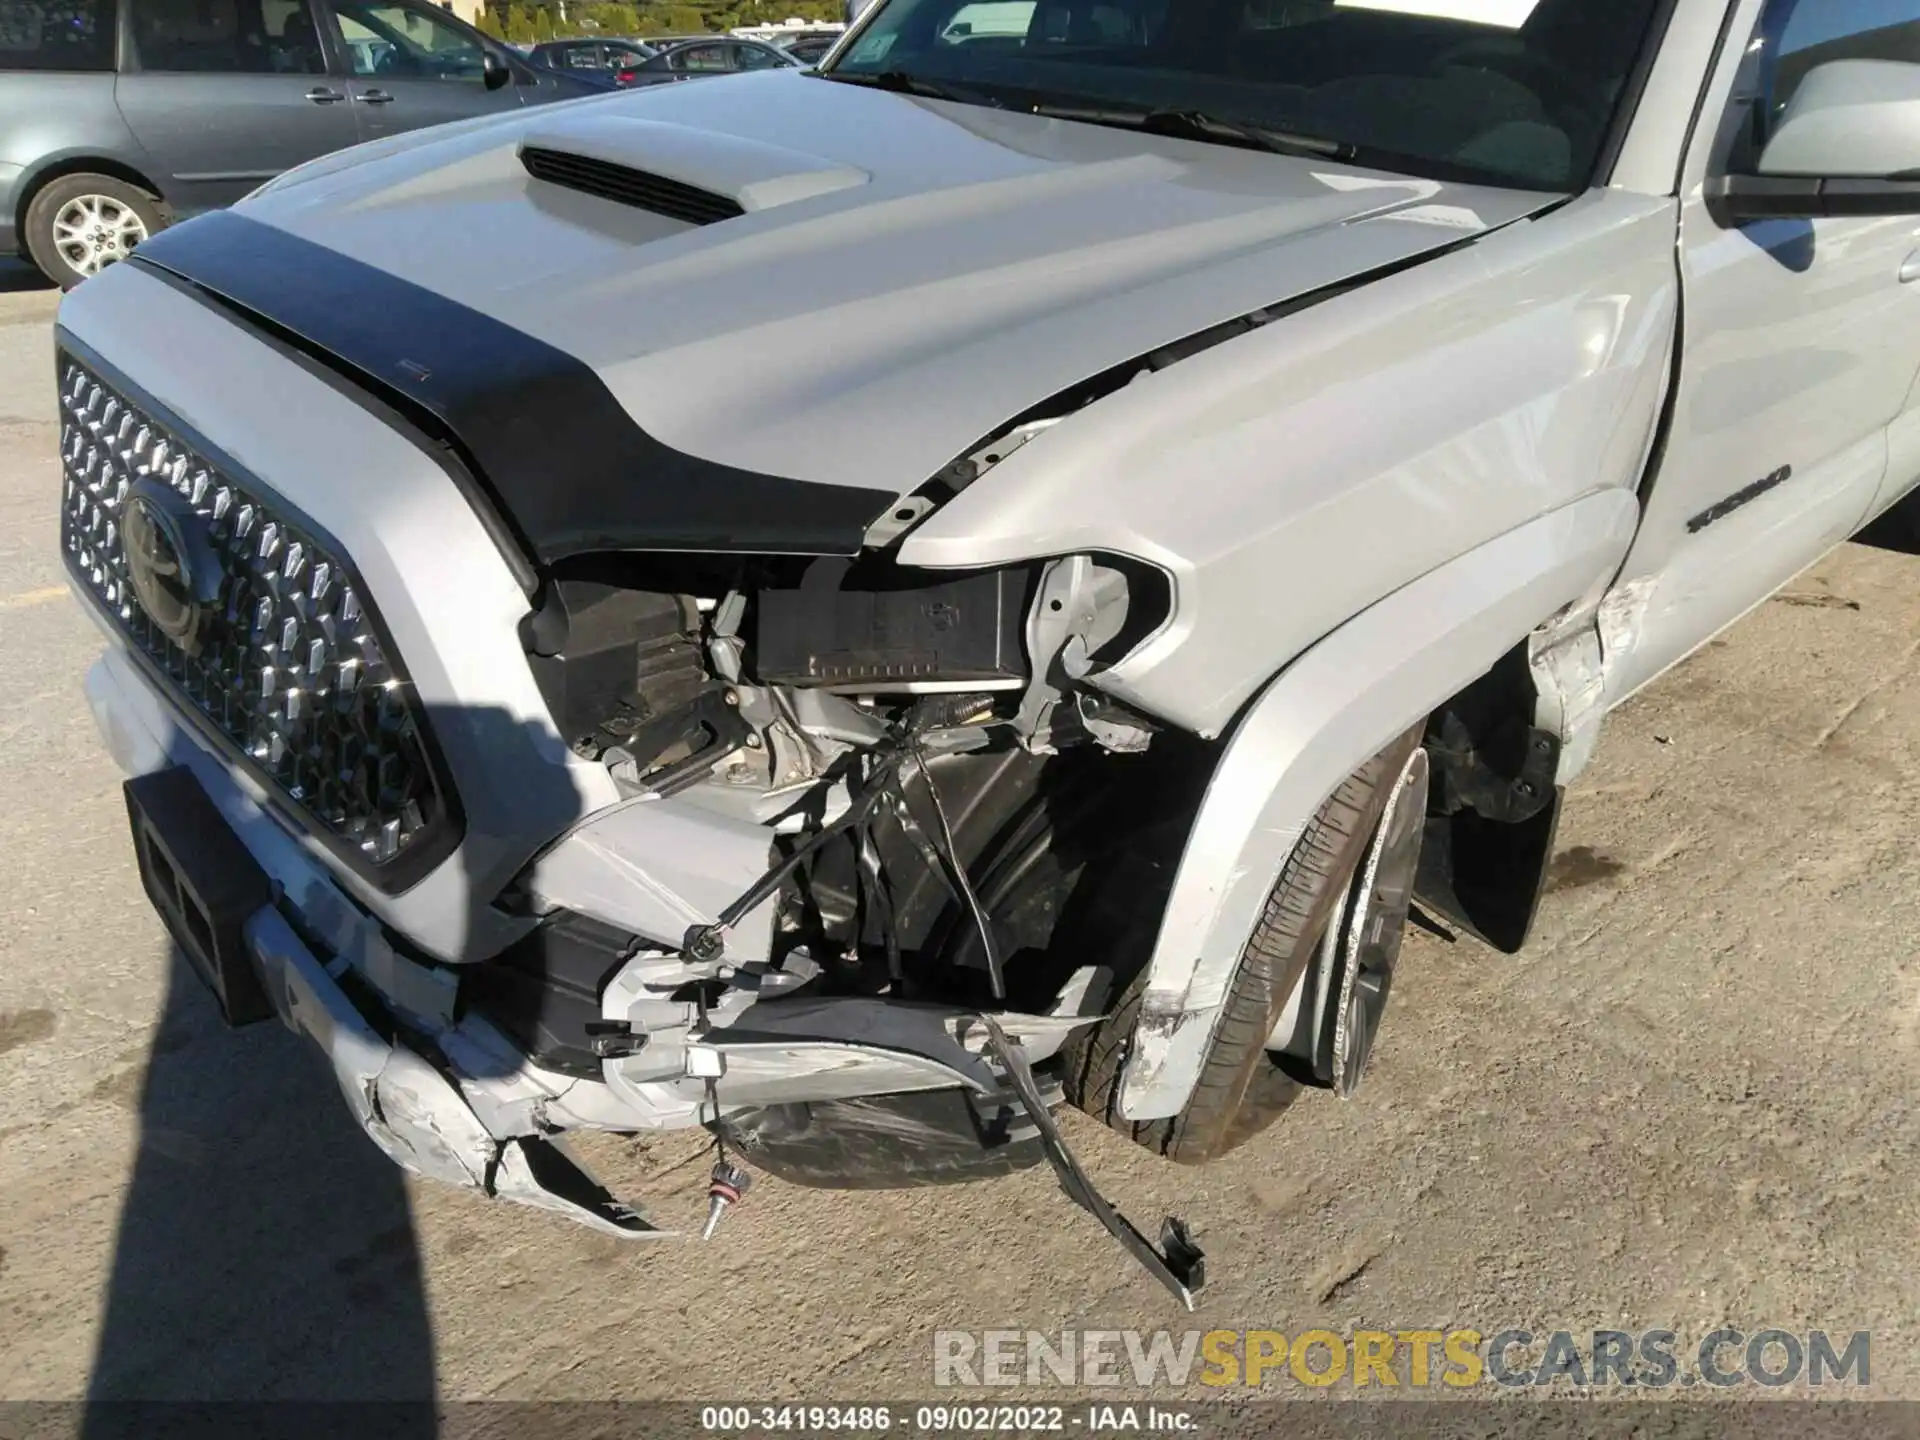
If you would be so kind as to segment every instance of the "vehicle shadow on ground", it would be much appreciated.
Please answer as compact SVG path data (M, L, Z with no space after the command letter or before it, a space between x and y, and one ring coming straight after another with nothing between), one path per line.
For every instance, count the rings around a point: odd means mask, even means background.
M167 992L139 1099L140 1145L122 1213L89 1388L84 1440L150 1438L150 1412L122 1401L410 1401L355 1413L354 1433L363 1440L409 1437L438 1434L436 1358L404 1173L359 1127L319 1046L271 1021L229 1030L207 988L177 948L169 947ZM512 813L529 834L556 835L580 812L581 798L552 731L494 708L428 708L427 725L442 743L468 746L480 773L513 774ZM468 884L494 895L528 858L507 848L466 846L462 855L487 854L494 869L468 875ZM246 1410L220 1433L246 1437L285 1433L288 1412ZM474 1057L466 1073L486 1077L484 1057Z
M1853 543L1912 556L1920 555L1920 529L1903 516L1888 513L1880 517L1852 537Z
M22 262L0 259L0 294L40 292L54 290L55 286L36 269Z
M82 1435L140 1434L139 1413L112 1402L134 1400L434 1400L435 1363L419 1259L402 1173L360 1132L342 1103L330 1069L314 1046L271 1021L231 1033L182 955L172 952L167 994L139 1101L141 1142L119 1227ZM393 1429L394 1414L383 1410L380 1434L432 1435L436 1424L430 1404L405 1408L413 1422Z

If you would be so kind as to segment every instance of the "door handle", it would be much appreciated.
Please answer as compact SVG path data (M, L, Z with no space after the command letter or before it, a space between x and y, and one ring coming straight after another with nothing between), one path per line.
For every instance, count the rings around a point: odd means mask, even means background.
M317 87L306 92L306 98L313 103L323 105L338 103L344 101L347 97L343 93L323 87Z
M1911 284L1920 281L1920 250L1908 256L1901 267L1898 278L1902 284Z
M361 92L355 97L362 103L379 105L393 102L396 97L383 90L373 89Z

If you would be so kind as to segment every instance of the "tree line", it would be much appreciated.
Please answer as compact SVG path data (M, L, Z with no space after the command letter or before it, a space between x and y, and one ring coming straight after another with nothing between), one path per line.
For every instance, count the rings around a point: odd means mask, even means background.
M536 43L560 37L602 34L623 36L680 35L724 32L740 26L775 24L793 17L811 21L836 21L843 18L843 0L664 0L642 0L638 3L557 3L489 4L478 22L481 31L510 43Z

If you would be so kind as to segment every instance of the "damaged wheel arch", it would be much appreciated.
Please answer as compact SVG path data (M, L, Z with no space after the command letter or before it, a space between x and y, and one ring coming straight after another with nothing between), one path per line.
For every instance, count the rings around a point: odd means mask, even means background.
M1314 646L1267 687L1230 736L1187 841L1141 989L1138 1016L1128 1039L1115 1114L1129 1123L1170 1119L1181 1112L1198 1084L1248 942L1286 862L1328 796L1408 727L1418 726L1561 610L1597 593L1617 568L1634 532L1639 510L1631 493L1602 491L1501 536L1387 597Z

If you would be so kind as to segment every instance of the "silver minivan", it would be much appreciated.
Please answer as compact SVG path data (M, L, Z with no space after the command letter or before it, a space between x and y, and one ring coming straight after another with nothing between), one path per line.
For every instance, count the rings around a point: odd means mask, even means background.
M321 154L401 131L595 92L589 83L537 66L425 0L11 0L0 8L0 255L17 251L66 288L79 283L171 221L231 203L274 175Z

